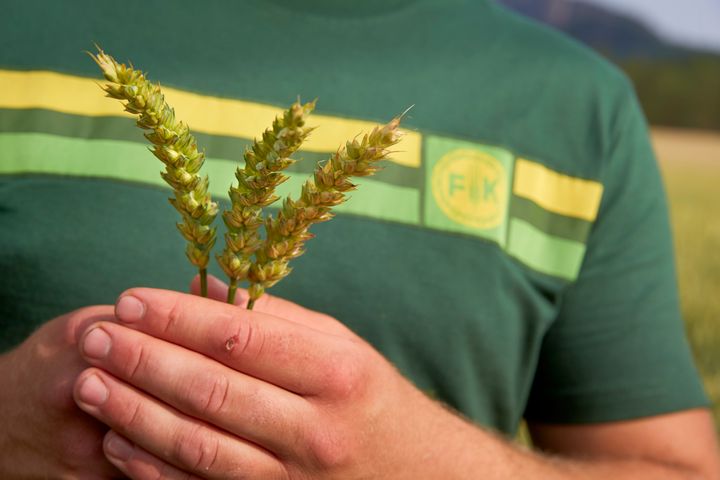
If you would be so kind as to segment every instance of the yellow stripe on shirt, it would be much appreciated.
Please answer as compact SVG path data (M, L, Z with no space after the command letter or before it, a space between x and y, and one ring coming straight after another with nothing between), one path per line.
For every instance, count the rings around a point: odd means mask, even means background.
M84 116L126 116L119 104L104 97L98 86L102 83L101 79L93 79L46 71L20 71L0 70L0 108L19 109L37 108ZM181 120L188 124L195 131L209 134L252 139L260 136L282 110L274 106L253 102L202 95L163 86L163 92ZM334 152L347 140L375 127L377 123L318 114L312 116L311 124L319 126L308 139L302 149L314 152ZM418 132L404 131L405 136L389 160L404 166L418 168L421 164L421 136Z
M573 177L556 172L540 164L519 157L516 162L513 192L517 196L527 198L546 210L562 215L592 221L596 219L603 191L603 185L599 182Z

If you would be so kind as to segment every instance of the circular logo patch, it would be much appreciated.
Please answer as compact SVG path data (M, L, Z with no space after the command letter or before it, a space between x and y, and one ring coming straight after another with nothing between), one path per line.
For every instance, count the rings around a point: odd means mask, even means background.
M508 188L506 171L502 163L490 155L473 149L456 149L444 155L435 166L432 173L432 193L440 208L448 217L456 222L469 227L487 229L499 226L504 220Z

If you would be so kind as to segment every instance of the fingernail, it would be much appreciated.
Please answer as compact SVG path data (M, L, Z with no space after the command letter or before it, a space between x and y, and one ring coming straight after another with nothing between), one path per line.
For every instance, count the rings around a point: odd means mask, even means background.
M125 461L130 458L134 447L126 440L118 435L113 433L107 441L105 445L105 453L109 456L120 461Z
M104 383L98 376L93 374L85 379L80 386L78 394L81 401L89 405L96 406L100 406L107 400L109 392L107 387Z
M145 311L145 306L139 299L131 295L125 295L118 300L115 310L116 317L121 321L129 323L138 321L143 318Z
M100 359L105 358L109 352L111 347L111 338L102 328L95 328L86 335L83 342L83 351L89 358Z

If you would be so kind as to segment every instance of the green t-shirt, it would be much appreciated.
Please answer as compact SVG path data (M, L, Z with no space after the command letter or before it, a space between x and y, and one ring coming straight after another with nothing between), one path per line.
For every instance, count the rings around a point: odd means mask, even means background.
M173 224L177 218L159 174L163 166L147 152L146 141L116 100L103 99L97 67L83 52L97 43L121 61L128 59L163 85L180 118L188 122L207 154L212 194L224 198L243 150L297 96L320 99L310 123L318 126L282 192L296 192L317 160L327 158L344 140L415 105L405 123L408 133L384 171L363 181L333 221L316 226L306 254L293 262L294 273L270 291L338 318L377 347L415 383L479 423L512 434L523 416L534 421L576 423L636 418L707 404L692 362L679 315L672 252L664 194L641 111L626 79L602 60L559 35L482 0L310 1L197 1L59 2L29 0L5 4L0 29L0 328L3 350L16 344L42 322L83 305L110 303L126 288L139 285L185 290L193 273Z

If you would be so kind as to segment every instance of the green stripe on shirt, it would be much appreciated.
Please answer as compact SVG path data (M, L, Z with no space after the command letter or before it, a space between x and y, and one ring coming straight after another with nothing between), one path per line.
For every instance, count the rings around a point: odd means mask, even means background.
M509 223L508 243L507 252L523 263L540 272L569 280L573 280L577 278L584 256L586 248L583 243L560 238L549 235L523 220L512 218Z
M3 153L3 160L0 164L0 174L37 173L109 178L166 187L159 174L163 165L152 156L144 144L113 140L91 140L70 138L40 133L0 133L0 149ZM337 211L404 223L419 224L419 193L414 189L390 185L370 179L363 178L357 191L350 193L351 198L345 203L337 207ZM226 197L230 183L234 181L235 164L217 159L207 158L203 173L210 176L210 192L217 197ZM278 188L279 195L297 195L308 176L290 173L290 179Z
M573 241L579 242L584 244L589 236L593 223L588 221L576 218L563 216L546 210L530 200L520 197L513 196L510 202L509 214L511 218L515 218L523 220L532 225L537 229L551 236Z
M131 119L113 116L91 117L40 109L0 109L0 132L36 132L76 138L117 140L140 143L147 146L147 141ZM250 139L193 132L200 146L208 157L235 162L242 162L242 153L253 143ZM384 162L383 168L372 178L377 182L406 187L416 187L423 184L422 170L405 166L391 162ZM287 171L308 174L312 172L317 162L326 160L333 152L315 152L303 150L294 156L298 162L290 166Z

